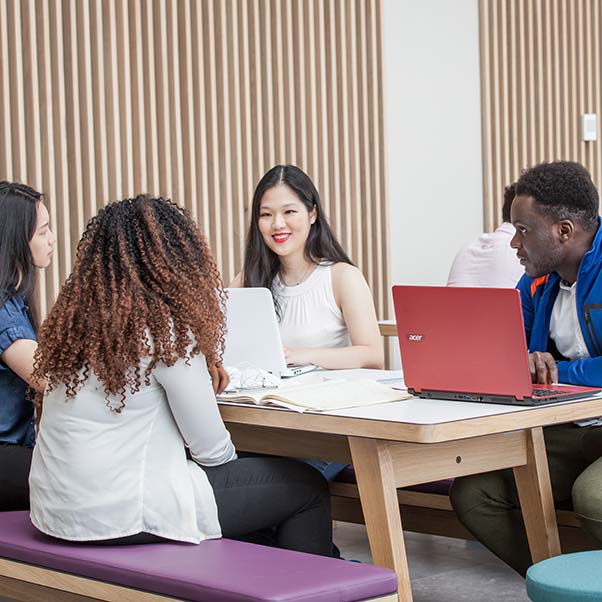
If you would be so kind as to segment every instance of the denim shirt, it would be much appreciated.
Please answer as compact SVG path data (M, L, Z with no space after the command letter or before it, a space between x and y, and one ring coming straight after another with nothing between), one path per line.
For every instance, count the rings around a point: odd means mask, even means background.
M27 447L34 447L35 437L33 415L33 403L26 400L27 383L23 380L4 363L0 359L0 442L18 444ZM18 296L8 298L0 310L0 355L17 340L22 339L36 340L36 335L28 315L26 306L22 297Z

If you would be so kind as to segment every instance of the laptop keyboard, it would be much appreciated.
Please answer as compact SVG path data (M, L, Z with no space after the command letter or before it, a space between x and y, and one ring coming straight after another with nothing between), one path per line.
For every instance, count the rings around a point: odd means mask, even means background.
M532 392L532 396L537 397L542 397L554 395L558 395L560 391L556 390L542 389L533 389Z

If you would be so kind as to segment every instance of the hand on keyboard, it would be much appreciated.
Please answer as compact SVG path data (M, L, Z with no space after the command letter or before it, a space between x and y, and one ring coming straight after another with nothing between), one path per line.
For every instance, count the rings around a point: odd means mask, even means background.
M534 352L529 354L529 365L532 381L533 383L544 384L558 384L558 370L555 359L550 353L544 352Z

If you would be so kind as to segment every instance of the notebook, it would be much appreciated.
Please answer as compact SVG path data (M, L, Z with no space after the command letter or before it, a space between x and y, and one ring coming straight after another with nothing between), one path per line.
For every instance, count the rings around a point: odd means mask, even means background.
M264 389L233 393L225 393L218 396L219 401L228 401L261 405L267 404L280 406L302 412L307 410L318 411L327 411L399 401L411 397L406 392L398 391L376 381L372 380L327 380L323 382L306 385L302 384L283 386L270 390Z
M313 365L301 366L287 366L271 292L266 288L232 288L226 289L228 296L225 307L227 326L223 364L227 367L235 367L241 369L252 368L264 370L282 378L295 376L317 368Z
M501 289L409 286L393 286L393 296L404 378L408 391L420 397L518 405L539 405L586 397L599 393L600 389L567 385L534 385L531 381L519 291L514 289Z

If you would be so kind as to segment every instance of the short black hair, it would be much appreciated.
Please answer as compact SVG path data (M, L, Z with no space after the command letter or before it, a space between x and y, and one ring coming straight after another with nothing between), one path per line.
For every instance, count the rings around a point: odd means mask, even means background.
M503 222L511 222L511 206L514 199L516 195L516 182L515 182L505 187L504 194L504 201L502 209L502 218Z
M584 166L576 162L566 161L556 161L547 163L542 163L524 171L516 184L516 196L531 196L554 220L569 219L580 224L585 231L594 232L598 229L599 201L599 196L590 174Z

